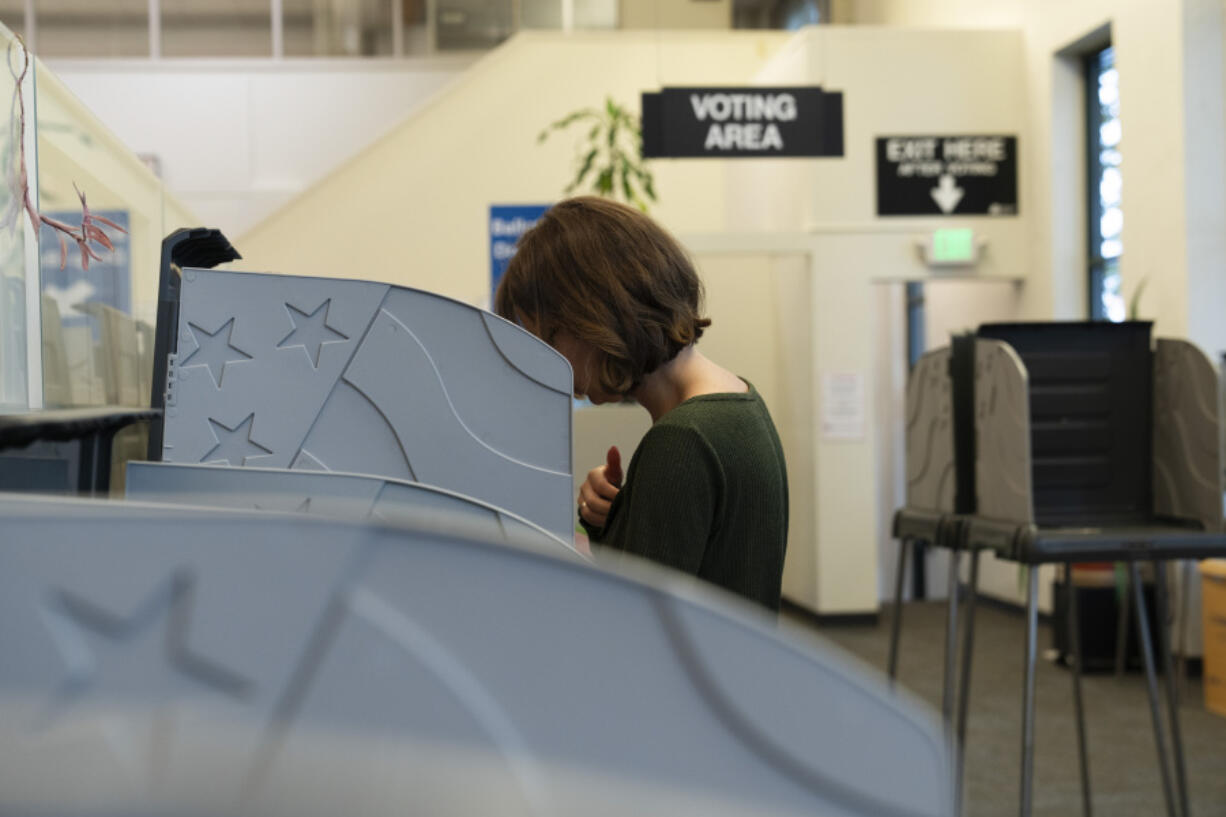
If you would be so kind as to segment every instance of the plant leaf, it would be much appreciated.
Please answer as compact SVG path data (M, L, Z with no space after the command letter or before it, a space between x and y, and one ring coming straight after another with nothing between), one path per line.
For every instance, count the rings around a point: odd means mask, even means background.
M127 234L127 230L109 219L93 212L91 215L92 220L101 222L106 225L123 233Z
M593 148L586 155L582 163L579 171L572 183L568 186L567 191L568 192L578 186L588 174L592 167L597 154L597 149Z
M1147 277L1142 277L1138 283L1129 302L1128 311L1128 319L1133 321L1140 320L1140 301L1146 287L1147 281Z
M596 180L596 190L602 195L609 195L613 189L614 168L610 166L601 170L599 175Z
M89 237L101 244L107 249L113 251L114 248L112 243L103 231L99 228L91 225L88 230Z
M552 131L563 130L577 121L590 118L599 118L599 114L595 109L585 108L573 112L551 123L537 135L537 140L538 144L546 140Z

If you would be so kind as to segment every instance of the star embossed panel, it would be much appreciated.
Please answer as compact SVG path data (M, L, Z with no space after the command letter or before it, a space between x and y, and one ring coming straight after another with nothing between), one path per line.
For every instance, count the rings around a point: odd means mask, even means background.
M570 458L571 373L564 359L544 343L510 323L469 305L421 291L369 282L209 270L186 269L182 278L178 353L169 386L162 460L169 462L339 471L421 482L474 497L517 514L567 539L572 529Z
M298 515L0 495L0 814L317 815L589 815L934 816L951 814L948 751L936 718L830 647L793 637L753 606L646 564L596 568L578 560L420 527L392 528Z

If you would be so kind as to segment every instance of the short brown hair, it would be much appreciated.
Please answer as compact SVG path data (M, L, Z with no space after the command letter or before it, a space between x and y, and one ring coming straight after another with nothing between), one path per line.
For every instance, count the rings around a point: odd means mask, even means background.
M556 204L520 239L495 295L495 311L503 317L519 323L548 342L561 330L594 347L598 353L597 381L603 390L624 396L639 386L642 379L699 339L710 320L699 315L704 288L687 254L670 234L638 210L599 197L577 197Z

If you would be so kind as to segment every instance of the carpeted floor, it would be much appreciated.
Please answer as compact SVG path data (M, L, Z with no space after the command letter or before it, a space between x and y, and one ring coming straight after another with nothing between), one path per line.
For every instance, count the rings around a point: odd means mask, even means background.
M976 644L967 743L965 814L969 817L1013 817L1018 811L1024 618L1019 614L980 605L976 614ZM1143 673L1133 672L1120 679L1110 674L1083 675L1094 814L1116 817L1159 817L1166 812ZM1067 670L1040 656L1036 676L1036 745L1034 817L1080 815L1081 797L1072 702L1072 680ZM1193 817L1226 817L1226 718L1205 711L1200 678L1194 678L1183 689L1180 724L1184 741L1191 811ZM908 603L904 609L899 681L937 708L940 704L945 608L942 602ZM818 633L884 672L887 657L890 608L884 607L877 626L816 625L810 620L786 614L787 621ZM1051 644L1050 628L1040 622L1039 655Z

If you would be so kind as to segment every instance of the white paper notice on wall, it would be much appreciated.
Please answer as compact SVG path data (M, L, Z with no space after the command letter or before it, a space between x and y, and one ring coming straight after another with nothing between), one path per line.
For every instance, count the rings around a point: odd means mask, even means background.
M865 385L863 373L855 372L825 373L822 377L822 437L828 439L859 440L865 437Z

